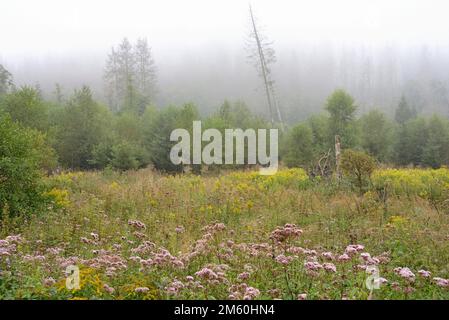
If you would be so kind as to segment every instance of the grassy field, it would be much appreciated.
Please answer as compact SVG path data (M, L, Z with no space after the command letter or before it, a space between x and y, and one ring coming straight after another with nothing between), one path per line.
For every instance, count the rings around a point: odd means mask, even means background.
M447 204L449 185L449 170L382 170L374 172L369 189L361 196L349 183L311 179L301 169L281 170L275 176L261 176L252 172L232 172L216 176L164 176L149 170L123 173L108 171L97 173L82 172L66 173L48 178L49 195L53 200L53 206L46 212L26 218L3 218L0 241L0 299L327 299L449 299L449 212ZM80 289L66 289L66 267L73 264L80 268ZM380 274L371 276L378 289L368 290L365 283L374 265Z

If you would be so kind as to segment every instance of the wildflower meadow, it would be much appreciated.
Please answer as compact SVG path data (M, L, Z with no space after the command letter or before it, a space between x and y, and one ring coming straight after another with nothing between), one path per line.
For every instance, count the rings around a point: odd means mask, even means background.
M262 176L256 171L235 171L200 176L192 174L164 175L148 169L120 173L115 171L58 173L45 179L48 207L46 213L11 217L5 215L2 220L0 234L0 299L219 299L241 300L268 299L310 300L315 299L449 299L449 169L379 169L373 172L365 192L361 194L346 181L311 177L302 169L281 169L273 176ZM68 281L73 265L78 269L79 285L70 287Z

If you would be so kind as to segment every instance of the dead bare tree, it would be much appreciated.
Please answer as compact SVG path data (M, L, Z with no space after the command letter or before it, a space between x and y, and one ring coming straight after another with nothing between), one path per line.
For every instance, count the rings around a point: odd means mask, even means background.
M312 168L311 172L310 172L313 177L319 176L323 177L327 177L330 174L331 170L330 165L331 153L331 149L328 150L328 151L320 156L316 163Z
M340 137L341 136L337 135L335 137L335 151L336 169L336 176L338 180L341 178L341 172L340 168L341 158L341 142Z
M249 57L259 72L259 76L263 79L267 101L269 109L271 123L274 125L276 116L281 126L282 131L284 129L284 125L278 102L277 101L275 93L274 82L271 71L270 65L276 61L275 52L271 45L272 43L268 42L257 26L251 5L249 7L252 30L250 34L251 42L249 46L250 55Z

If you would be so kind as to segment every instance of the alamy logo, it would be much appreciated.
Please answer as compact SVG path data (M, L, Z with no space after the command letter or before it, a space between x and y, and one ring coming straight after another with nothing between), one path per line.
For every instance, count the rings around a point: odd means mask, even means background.
M380 276L379 269L376 265L371 265L366 267L366 272L368 276L365 281L365 282L367 289L371 291L372 292L375 288L376 290L380 288Z
M278 166L278 129L258 129L257 134L255 129L224 129L224 159L223 156L223 137L221 132L217 129L211 128L207 129L202 132L201 121L193 121L192 133L193 139L191 147L191 139L189 131L185 129L176 129L171 132L170 141L179 142L170 150L170 159L172 163L176 165L183 164L201 164L210 165L214 164L218 165L227 164L258 164L265 167L260 168L260 174L268 175L276 173ZM269 148L267 148L267 130L269 134ZM203 149L203 142L207 143ZM246 158L245 163L245 150L247 151Z
M80 272L78 267L74 265L68 265L66 269L66 276L67 274L66 283L66 288L69 290L76 290L80 289Z

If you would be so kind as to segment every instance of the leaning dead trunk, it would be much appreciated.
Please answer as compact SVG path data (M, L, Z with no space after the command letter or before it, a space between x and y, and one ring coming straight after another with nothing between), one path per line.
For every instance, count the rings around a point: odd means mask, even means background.
M268 43L263 43L263 35L260 34L257 28L251 5L249 7L252 29L252 35L254 38L256 49L257 55L253 58L259 60L258 64L260 68L261 75L264 82L266 96L270 114L270 121L273 126L275 122L275 115L277 116L282 132L284 129L284 124L278 103L276 97L274 87L274 82L271 76L271 72L269 67L270 59L272 63L274 60L274 50L268 47Z

